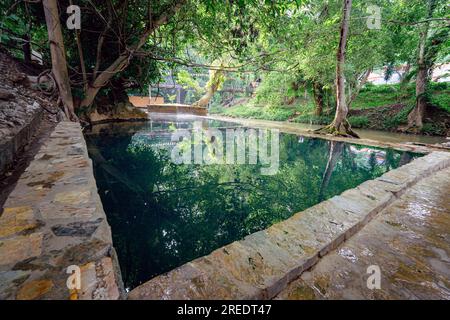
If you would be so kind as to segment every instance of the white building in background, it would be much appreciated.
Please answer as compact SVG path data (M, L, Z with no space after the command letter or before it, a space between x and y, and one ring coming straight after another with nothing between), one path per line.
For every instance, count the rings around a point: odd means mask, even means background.
M449 82L450 80L450 63L445 63L447 64L441 64L434 68L432 76L432 80L438 82Z
M406 69L405 65L398 67L397 66L390 79L386 81L384 78L386 68L375 70L369 75L368 82L376 85L389 84L394 84L399 83ZM436 66L433 71L432 77L432 81L439 82L450 82L450 62L445 64L441 64Z

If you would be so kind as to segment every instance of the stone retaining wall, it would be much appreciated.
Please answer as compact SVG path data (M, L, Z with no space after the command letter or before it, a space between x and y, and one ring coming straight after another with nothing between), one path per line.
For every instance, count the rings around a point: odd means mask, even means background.
M30 114L26 120L17 132L12 136L5 135L0 143L0 174L2 174L8 170L11 166L14 160L19 153L31 140L33 136L39 128L44 116L44 110L37 104L28 107L28 111Z
M274 297L292 281L312 266L323 256L361 229L375 215L394 201L410 187L429 174L450 166L450 153L442 152L433 152L395 170L390 171L375 180L366 181L356 188L345 191L341 194L301 212L282 222L216 250L210 254L183 265L167 273L154 278L131 291L128 296L129 299L269 299Z
M5 136L0 143L0 174L3 174L12 164L14 160L18 154L30 141L39 128L44 116L44 110L38 105L33 105L33 108L30 107L32 115L27 120L20 129L15 135L11 137Z
M10 168L14 160L23 147L29 143L32 137L37 131L44 116L44 109L40 106L51 102L46 100L36 91L30 88L29 78L20 71L20 65L11 57L0 50L0 153L0 175Z
M79 123L61 122L57 126L45 144L20 178L15 188L5 203L3 212L0 218L0 299L117 299L121 297L123 290L117 259L112 243L111 232L98 194L91 163ZM67 268L72 265L78 266L81 273L81 290L69 290L66 283L68 277Z

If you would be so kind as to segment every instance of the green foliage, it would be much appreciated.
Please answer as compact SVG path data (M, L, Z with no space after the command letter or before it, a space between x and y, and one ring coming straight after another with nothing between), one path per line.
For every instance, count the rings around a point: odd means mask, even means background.
M409 85L405 88L401 88L399 84L393 85L367 85L362 89L352 105L352 109L365 109L395 104L400 103L405 100L411 99L414 95L414 85Z
M435 123L424 123L423 127L422 128L422 133L428 135L446 135L447 131L447 129L444 125Z
M369 118L366 116L350 116L348 119L349 122L353 128L366 128L369 124Z
M333 116L316 117L312 115L313 88L322 88L325 92L325 109L334 105L329 96L333 96L336 64L336 51L339 41L339 28L342 16L342 1L315 1L281 0L267 1L245 0L235 1L191 0L185 2L178 12L151 33L124 69L108 81L102 93L112 99L125 96L117 92L147 93L147 85L163 81L167 74L176 75L177 82L195 90L189 93L188 100L192 102L212 84L201 77L215 61L227 61L220 66L233 69L234 83L226 81L230 74L220 73L216 83L232 89L236 83L245 88L256 79L262 80L251 103L224 110L214 107L211 112L222 112L228 115L277 120L294 119L311 123L322 123ZM366 24L367 8L374 0L353 1L345 69L347 90L355 93L362 75L368 70L386 68L386 76L394 75L396 66L408 62L415 70L419 37L424 25L416 23L427 18L427 1L417 0L404 1L378 0L374 2L382 8L383 20L381 30L370 30ZM98 70L105 70L124 52L130 52L151 24L148 20L150 12L154 18L167 13L175 6L173 0L137 1L125 1L74 0L73 3L82 7L82 27L79 36L90 83L95 77L91 72L98 61ZM5 13L13 4L17 6L15 12L7 12L0 25L19 34L30 33L33 40L47 46L44 14L41 2L6 0L0 4L0 10ZM351 109L366 109L395 104L412 104L415 100L414 85L375 86L368 84L351 105ZM426 59L431 64L448 61L448 26L436 19L430 26ZM63 27L69 70L75 96L83 97L83 88L81 84L80 59L74 31ZM427 94L431 103L449 112L448 86L431 84ZM446 5L444 0L436 0L433 18L446 17ZM70 4L70 0L59 0L61 23L66 17L65 8ZM368 121L362 117L353 117L354 126L366 126ZM404 116L388 120L388 126L404 121ZM12 42L11 36L1 32L0 40ZM105 35L103 46L97 47L101 35ZM213 102L218 104L217 94Z
M190 73L186 70L182 69L177 74L177 83L181 85L186 89L193 89L198 93L202 92L203 90L196 79L193 78Z
M274 72L263 75L262 82L256 90L255 104L265 106L269 106L274 107L284 104L285 101L291 98L295 98L298 93L292 89L292 83L296 81L296 76L290 73L284 73Z
M402 125L407 124L407 121L408 115L413 108L414 108L414 104L412 104L405 108L404 108L398 113L395 116L386 118L384 121L384 127L387 129L395 129Z
M0 30L0 43L4 43L8 44L10 41L14 41L17 36L24 35L27 30L26 21L21 17L14 14L6 16L1 20L0 26L2 30ZM13 32L10 33L4 30L6 29Z
M213 112L220 113L227 116L243 118L262 119L266 120L281 121L285 121L289 119L297 112L297 108L295 106L281 107L271 107L269 106L265 107L257 106L250 104L244 104L225 109L214 109Z
M444 82L442 83L432 83L431 86L432 93L430 99L430 103L435 106L449 113L450 113L450 83L446 83Z

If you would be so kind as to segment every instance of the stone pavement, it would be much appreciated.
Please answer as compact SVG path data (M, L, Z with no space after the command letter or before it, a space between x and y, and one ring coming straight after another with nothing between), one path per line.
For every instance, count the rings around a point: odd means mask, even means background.
M0 219L0 299L118 299L122 291L120 273L112 241L110 229L98 195L96 185L81 128L78 123L60 122L18 181L17 185L6 201ZM66 283L68 277L67 268L72 265L80 266L81 276L81 290L69 290Z
M291 283L275 298L280 299L450 299L450 169L444 169L422 180L411 188L391 205L384 210L354 236L319 261L310 271L303 273L299 279ZM379 266L381 273L380 289L369 290L367 286L368 273L367 268L371 265Z
M449 298L449 192L450 152L432 152L384 175L314 206L264 230L257 232L155 278L132 290L127 296L131 299L259 299L284 298L395 298L400 297ZM124 296L120 273L108 223L98 193L80 124L61 121L18 181L17 185L5 203L0 219L0 299L118 299ZM369 263L379 265L382 272L381 290L364 291L366 271ZM69 290L66 285L68 266L79 265L81 274L81 290ZM318 263L312 272L307 271Z

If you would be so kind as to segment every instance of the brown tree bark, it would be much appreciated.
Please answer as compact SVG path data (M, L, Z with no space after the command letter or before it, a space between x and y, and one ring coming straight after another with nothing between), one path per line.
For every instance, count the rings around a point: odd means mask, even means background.
M24 58L24 62L28 64L29 63L31 63L32 59L32 53L29 34L25 34L22 38L24 41L22 47Z
M425 94L429 79L430 70L432 66L428 64L426 59L427 49L426 44L430 26L430 19L432 18L435 7L435 0L428 0L428 4L427 21L423 27L420 34L418 54L417 60L418 70L416 78L416 104L413 110L409 113L407 130L412 129L419 132L423 126L423 117L425 113L427 105L427 100Z
M223 82L224 78L224 72L221 70L211 70L210 73L210 79L206 87L206 93L197 101L195 102L190 106L195 107L207 107L208 104L215 94L220 86Z
M426 88L428 81L428 69L425 65L419 66L416 82L416 104L413 110L409 113L408 118L408 129L414 128L420 131L423 126L423 117L425 113L426 109L427 103L426 99L424 95L426 90Z
M52 72L56 82L59 91L59 95L64 108L64 111L68 119L76 122L78 119L74 112L74 107L73 100L67 66L66 56L61 27L59 18L58 5L56 0L42 0L43 4L49 40L52 64Z
M350 14L351 14L352 0L344 0L343 7L343 15L340 30L340 40L336 56L337 61L336 70L336 99L337 101L335 117L332 123L326 127L315 131L320 132L329 133L335 135L354 137L359 138L359 137L352 129L347 119L348 111L348 106L346 101L345 86L345 75L344 71L345 66L346 46L348 37Z
M323 112L324 106L324 102L325 94L323 88L323 87L320 83L314 82L313 85L313 95L316 107L315 110L315 115L317 116L321 116Z
M81 107L87 107L91 105L101 88L105 86L111 79L114 75L124 70L128 65L130 61L138 50L145 44L149 36L160 26L168 21L171 17L177 13L187 0L178 0L165 10L160 15L149 21L148 26L135 44L123 51L115 61L107 68L103 71L99 72L95 79L88 87L85 93L85 97L80 104Z

